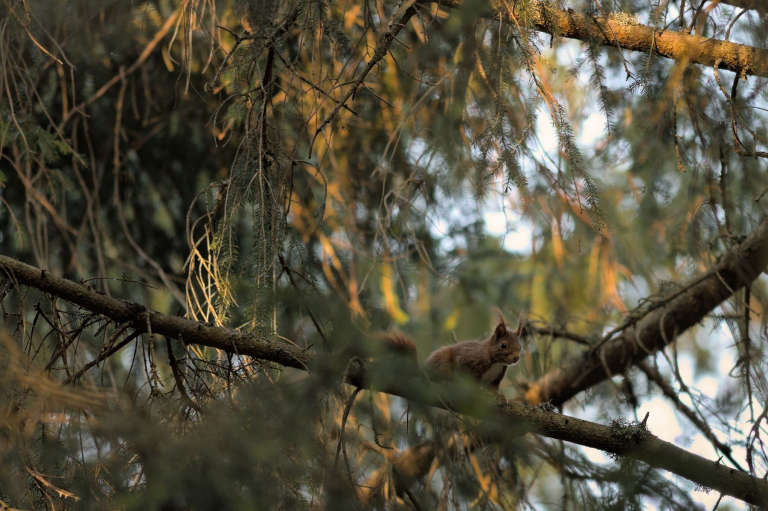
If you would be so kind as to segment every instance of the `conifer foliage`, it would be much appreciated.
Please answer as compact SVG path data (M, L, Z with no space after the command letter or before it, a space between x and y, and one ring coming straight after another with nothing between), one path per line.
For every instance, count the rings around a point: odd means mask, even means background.
M0 509L622 509L768 506L766 426L768 420L767 329L768 203L768 9L754 0L655 2L635 0L341 0L182 0L131 2L4 0L0 6L0 479ZM412 341L421 360L442 345L487 336L500 317L511 322L526 317L524 351L495 396L466 378L430 382L413 357L388 351L385 330Z

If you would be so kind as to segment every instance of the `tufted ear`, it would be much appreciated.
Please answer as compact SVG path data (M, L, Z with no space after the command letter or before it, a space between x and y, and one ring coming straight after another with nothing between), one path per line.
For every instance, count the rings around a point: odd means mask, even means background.
M516 330L516 334L518 337L522 334L527 323L527 318L525 313L521 313L519 316L518 320L518 324Z
M508 331L506 325L502 319L495 328L493 336L495 342L502 338L508 335Z

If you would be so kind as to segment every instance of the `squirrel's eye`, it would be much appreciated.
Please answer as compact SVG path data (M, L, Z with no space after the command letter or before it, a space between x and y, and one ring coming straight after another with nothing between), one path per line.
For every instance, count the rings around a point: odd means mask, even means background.
M502 348L500 349L507 349L507 343L502 343L500 347Z

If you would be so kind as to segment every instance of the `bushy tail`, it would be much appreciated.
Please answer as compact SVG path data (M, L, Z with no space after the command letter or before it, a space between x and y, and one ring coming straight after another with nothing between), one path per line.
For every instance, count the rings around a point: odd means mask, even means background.
M404 334L397 332L389 332L381 336L388 349L396 353L409 356L416 360L417 358L417 351L414 342Z

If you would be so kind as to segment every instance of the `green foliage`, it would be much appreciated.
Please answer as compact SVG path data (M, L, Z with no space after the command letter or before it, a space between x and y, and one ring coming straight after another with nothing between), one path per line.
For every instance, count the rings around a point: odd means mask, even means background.
M367 390L352 399L341 382L350 365L378 357L377 381L412 376L413 360L389 359L372 340L376 331L399 329L412 337L422 357L450 341L486 336L500 313L511 324L524 312L541 333L527 340L523 359L501 386L510 399L617 326L656 306L658 297L709 268L765 215L768 185L764 78L744 76L588 41L568 41L555 20L563 8L651 25L661 30L691 29L706 37L731 37L765 48L764 12L732 17L726 4L676 13L673 2L511 2L510 10L477 0L453 7L418 2L395 38L397 2L261 1L56 2L5 2L0 29L0 251L114 296L205 323L247 330L270 342L297 344L317 358L310 375L243 356L148 334L130 337L135 324L115 324L54 297L0 282L0 403L0 506L67 509L172 509L545 508L590 509L691 508L688 488L638 464L601 465L550 440L514 438L500 446L484 444L460 418ZM735 447L755 440L740 425L762 421L766 288L762 279L753 285L749 303L734 295L715 313L732 331L733 342L705 341L693 331L656 360L707 423L728 433ZM620 418L637 412L617 385L606 383L587 393L567 412L613 418L617 437L629 441L646 431ZM709 397L693 389L699 375L717 377L722 353L732 354L734 380ZM405 491L398 457L435 445L436 451ZM491 235L486 222L492 209L505 215L504 236ZM383 57L363 76L381 41L389 41ZM640 393L641 402L660 394L650 383ZM764 471L767 461L755 450L753 465ZM681 359L695 376L681 375ZM478 389L459 385L473 399Z

